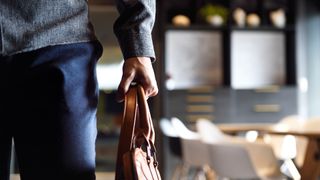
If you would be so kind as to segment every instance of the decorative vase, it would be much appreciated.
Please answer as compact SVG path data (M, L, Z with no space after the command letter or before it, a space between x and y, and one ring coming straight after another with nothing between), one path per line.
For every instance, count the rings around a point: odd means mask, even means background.
M181 26L185 27L190 26L191 23L189 18L187 16L183 15L177 15L172 18L172 22L174 26Z
M277 9L279 10L271 11L270 13L270 17L271 21L275 27L281 28L285 27L286 23L286 18L285 11L282 9Z
M247 18L247 24L251 27L258 27L260 24L260 18L257 14L253 13L252 13L248 15Z
M223 25L223 18L219 15L209 15L208 17L207 15L206 21L211 25L218 27Z
M237 26L242 27L244 27L246 22L246 12L241 8L236 8L233 13L233 17L235 22Z

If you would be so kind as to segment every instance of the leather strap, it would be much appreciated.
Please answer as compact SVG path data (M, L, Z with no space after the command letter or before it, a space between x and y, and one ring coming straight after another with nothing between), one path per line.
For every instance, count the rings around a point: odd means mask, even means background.
M119 139L118 148L117 158L116 173L116 180L123 180L123 163L122 158L123 154L131 150L135 142L133 142L133 138L141 133L153 144L155 138L153 125L147 101L143 88L139 85L135 85L130 87L128 92L125 97L125 103L123 116L123 120Z
M149 108L145 94L144 90L141 86L137 86L138 100L139 114L140 124L140 128L144 130L145 133L144 134L153 144L155 140L155 134L151 116Z

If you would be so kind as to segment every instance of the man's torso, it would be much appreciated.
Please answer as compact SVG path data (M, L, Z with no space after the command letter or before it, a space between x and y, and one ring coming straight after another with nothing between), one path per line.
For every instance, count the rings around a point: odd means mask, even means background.
M50 45L65 44L79 42L87 42L95 39L92 27L88 18L88 9L87 0L10 0L0 0L0 55L10 55L33 50Z

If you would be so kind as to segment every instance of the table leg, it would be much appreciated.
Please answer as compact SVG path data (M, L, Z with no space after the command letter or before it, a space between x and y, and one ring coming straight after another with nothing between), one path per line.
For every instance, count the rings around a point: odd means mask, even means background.
M301 180L317 180L318 173L320 169L320 159L318 158L320 150L317 139L315 138L309 138L305 157L302 167L300 168Z

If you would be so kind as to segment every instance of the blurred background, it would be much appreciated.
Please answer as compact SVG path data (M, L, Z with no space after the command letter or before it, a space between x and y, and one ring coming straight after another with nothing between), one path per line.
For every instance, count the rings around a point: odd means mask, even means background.
M294 179L317 179L319 175L320 126L313 124L311 132L314 136L310 139L310 133L302 136L291 132L275 135L266 133L266 127L274 127L280 124L285 124L286 130L304 131L304 123L320 115L320 8L320 3L316 0L177 0L171 1L157 0L157 18L153 34L157 57L154 66L160 89L158 96L149 100L157 135L157 145L161 171L164 179L216 179L224 177L250 179L279 176ZM118 14L113 1L105 0L90 0L90 15L99 39L103 43L104 51L97 68L98 78L100 86L100 100L98 113L97 172L114 172L119 130L122 119L122 104L115 102L115 92L121 77L122 55L112 31L113 23ZM270 161L274 156L277 163L273 165L267 165L274 170L259 168L258 162L266 162L266 159L253 160L266 155ZM247 152L236 151L228 155L228 151L234 150L235 143L250 151L248 163L242 162ZM205 120L215 127L204 131L199 122ZM312 157L306 157L306 150L301 154L301 150L296 147L311 147ZM203 141L203 132L214 132L211 138L212 142ZM271 147L271 157L267 156L268 152L256 144L262 144ZM225 166L234 174L229 174L222 171ZM204 144L213 146L203 146L202 150L193 148ZM228 144L225 150L218 144ZM310 141L298 140L298 136ZM231 164L225 164L229 156ZM235 129L231 134L230 127ZM239 168L240 174L234 171ZM238 127L246 127L240 131ZM208 161L200 161L201 157ZM313 166L306 167L306 163ZM180 133L181 128L186 130ZM257 147L250 150L251 146ZM298 161L298 156L303 158ZM218 162L222 167L213 162ZM173 122L173 118L179 122ZM290 149L285 151L283 147Z

